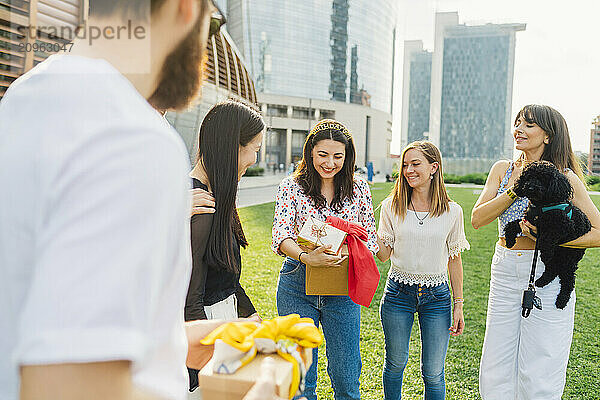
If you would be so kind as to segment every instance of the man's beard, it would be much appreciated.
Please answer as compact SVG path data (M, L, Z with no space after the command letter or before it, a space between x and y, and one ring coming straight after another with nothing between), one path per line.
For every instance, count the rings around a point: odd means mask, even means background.
M202 42L201 35L204 19L200 16L189 35L166 57L160 76L160 80L156 90L148 100L153 107L158 110L182 110L188 107L195 97L199 94L205 62L206 44Z

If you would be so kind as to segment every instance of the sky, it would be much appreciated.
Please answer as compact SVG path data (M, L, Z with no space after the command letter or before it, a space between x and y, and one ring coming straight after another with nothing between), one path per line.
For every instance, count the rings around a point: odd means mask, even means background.
M477 25L488 23L527 23L526 31L516 32L515 66L512 105L513 117L524 105L534 103L550 105L558 110L566 118L574 151L589 152L591 122L600 112L600 0L573 0L569 1L549 0L398 0L399 10L396 39L396 64L394 92L394 128L392 146L392 153L400 153L400 130L401 122L403 46L404 40L422 40L426 50L433 50L435 12L458 11L460 24Z

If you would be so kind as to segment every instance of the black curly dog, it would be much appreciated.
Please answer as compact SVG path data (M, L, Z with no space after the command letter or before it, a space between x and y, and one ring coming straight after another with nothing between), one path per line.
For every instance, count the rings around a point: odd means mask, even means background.
M535 281L535 285L539 287L545 286L559 276L561 287L555 303L557 308L563 309L569 300L575 284L575 272L578 263L583 257L585 250L560 246L558 245L578 238L591 230L591 225L586 215L578 208L572 205L570 201L573 195L573 189L566 176L562 173L551 163L544 161L531 163L522 173L515 183L513 191L518 197L526 197L531 201L526 213L526 219L537 228L537 243L540 253L541 259L545 265L545 272ZM522 232L518 220L507 223L505 230L506 245L510 248L514 246L517 234Z

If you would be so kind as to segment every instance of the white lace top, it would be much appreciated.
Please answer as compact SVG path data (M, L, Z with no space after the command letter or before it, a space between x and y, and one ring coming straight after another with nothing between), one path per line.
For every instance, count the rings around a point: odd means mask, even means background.
M387 277L401 283L434 286L444 283L448 280L447 269L449 258L457 256L461 252L470 248L464 232L463 212L461 206L454 202L450 202L448 212L438 217L431 217L425 212L417 212L418 218L413 210L408 210L406 216L403 221L391 210L392 203L391 198L386 198L381 205L381 209L378 235L385 244L393 249L390 258L392 264ZM420 219L424 224L419 224Z

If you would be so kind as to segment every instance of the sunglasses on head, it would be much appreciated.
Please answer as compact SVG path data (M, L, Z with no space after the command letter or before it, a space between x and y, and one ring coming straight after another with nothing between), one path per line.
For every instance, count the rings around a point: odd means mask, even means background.
M216 3L215 1L211 1L213 5L216 10L212 15L210 20L209 31L209 37L216 35L220 30L222 26L226 23L225 15Z

